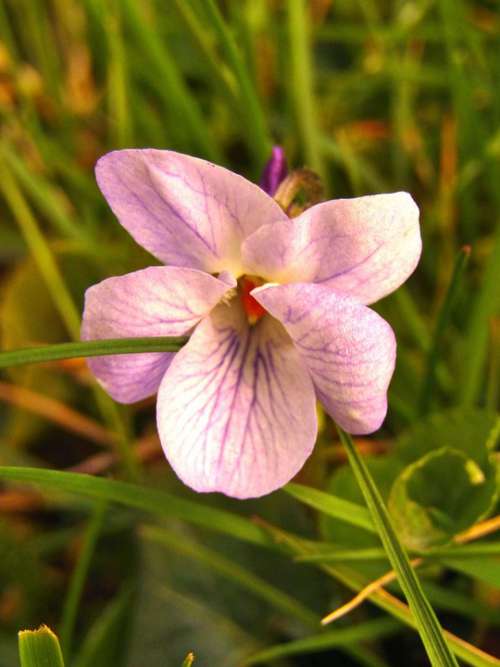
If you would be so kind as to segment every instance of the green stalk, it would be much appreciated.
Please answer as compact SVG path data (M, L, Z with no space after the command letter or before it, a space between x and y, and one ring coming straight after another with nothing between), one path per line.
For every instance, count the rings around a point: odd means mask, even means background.
M26 348L0 352L0 368L8 367L32 363L39 363L74 358L136 353L167 352L176 352L187 342L187 338L175 338L153 337L151 338L131 338L85 341L70 343L61 343L42 347Z
M400 542L386 508L378 490L365 463L358 453L350 436L338 428L339 435L348 456L349 461L362 492L371 515L390 562L398 577L399 582L414 616L417 627L431 663L435 667L458 667L458 664L444 637L442 629L434 612L424 593L419 580L404 548Z

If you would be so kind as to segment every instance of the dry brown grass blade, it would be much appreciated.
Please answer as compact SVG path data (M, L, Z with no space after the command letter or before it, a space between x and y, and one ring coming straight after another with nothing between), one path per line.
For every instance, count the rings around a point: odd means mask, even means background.
M375 592L379 590L396 579L396 573L392 570L371 582L358 593L348 602L330 613L321 620L322 625L326 625L342 617L360 605ZM481 522L455 536L453 542L461 545L485 536L500 529L500 515ZM426 561L424 557L412 559L411 563L414 568L418 567Z

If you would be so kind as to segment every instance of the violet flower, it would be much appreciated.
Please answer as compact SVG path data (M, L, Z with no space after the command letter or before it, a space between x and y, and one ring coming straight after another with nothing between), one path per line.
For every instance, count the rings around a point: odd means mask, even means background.
M180 478L196 491L218 491L237 498L258 497L281 487L299 471L313 449L317 433L316 398L342 428L354 434L367 434L379 428L387 411L386 393L395 364L396 344L391 326L367 306L395 290L414 270L422 250L416 205L406 192L323 202L290 219L265 191L235 173L200 159L173 152L147 149L114 151L99 160L96 170L98 184L116 216L134 239L167 266L155 266L119 277L110 278L87 289L82 332L83 339L191 335L187 344L177 353L149 353L90 358L89 366L106 391L119 402L132 403L157 392L157 426L165 455Z

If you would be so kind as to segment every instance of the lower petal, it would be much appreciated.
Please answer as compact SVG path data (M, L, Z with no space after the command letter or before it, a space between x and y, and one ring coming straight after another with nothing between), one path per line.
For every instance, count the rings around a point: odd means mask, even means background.
M258 497L269 493L285 484L300 470L313 448L317 430L314 390L310 376L295 347L281 325L269 317L264 317L255 327L249 327L239 304L234 301L229 305L221 304L200 324L186 346L176 355L161 384L158 397L157 416L159 434L167 458L177 474L185 483L197 491L218 491L237 498Z
M354 434L365 434L373 432L381 426L387 411L387 389L394 370L396 351L395 337L390 325L375 312L351 299L320 285L295 283L287 285L262 287L253 291L252 295L268 312L281 321L307 365L312 376L318 397L334 420L345 430Z
M86 293L81 336L83 340L107 339L128 337L181 336L189 332L218 302L236 283L227 275L221 276L221 280L198 270L183 268L158 266L151 267L122 276L109 278L89 288ZM89 359L88 364L91 370L103 387L115 400L125 403L132 403L155 393L173 357L173 353L142 353L136 354L102 356Z

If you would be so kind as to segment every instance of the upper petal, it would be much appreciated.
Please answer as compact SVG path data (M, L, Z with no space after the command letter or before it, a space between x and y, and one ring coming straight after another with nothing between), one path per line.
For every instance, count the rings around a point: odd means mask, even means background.
M81 335L84 340L155 336L179 336L187 333L213 308L228 290L234 287L235 281L230 281L226 275L222 281L198 270L170 267L152 267L122 276L109 278L89 288L86 292ZM128 403L137 401L156 392L163 376L174 354L170 353L140 353L136 354L102 356L88 359L88 364L93 373L110 395L118 401Z
M264 223L286 217L276 202L260 188L239 175L204 160L170 151L147 149L112 151L102 157L96 165L96 179L101 190L118 219L136 241L165 263L196 268L212 273L227 269L238 275L241 271L240 242Z
M328 412L341 427L354 434L365 434L378 430L387 412L387 389L394 370L396 351L396 341L390 325L372 310L324 286L311 284L290 284L279 286L265 286L252 291L252 295L269 312L283 323L308 367L313 379L318 396Z
M348 199L342 199L321 203L307 210L298 217L263 226L244 242L242 250L243 259L248 272L263 276L270 281L282 283L295 282L313 282L325 284L366 304L372 303L393 291L406 280L416 267L421 253L421 241L418 217L418 208L409 194L401 192Z
M159 435L167 458L179 477L196 491L219 491L237 498L259 497L277 489L291 479L303 465L314 445L317 427L314 390L310 376L294 345L280 324L269 317L263 319L253 328L249 327L237 300L228 305L221 304L199 325L186 346L176 355L161 384L158 397L157 416Z

